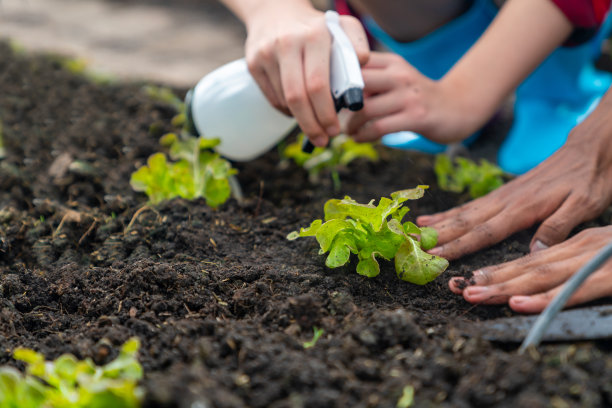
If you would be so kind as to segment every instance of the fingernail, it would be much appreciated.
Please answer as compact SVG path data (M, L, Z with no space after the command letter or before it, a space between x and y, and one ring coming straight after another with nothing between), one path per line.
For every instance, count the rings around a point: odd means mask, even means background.
M486 283L486 281L484 277L485 273L485 271L481 269L473 272L470 281L473 284L479 284Z
M338 126L336 125L332 125L326 129L326 133L330 136L337 136L340 132L340 130Z
M430 221L432 217L429 215L425 215L417 217L417 224L421 225L426 224Z
M451 284L456 288L462 290L469 286L467 281L464 278L460 277L455 277L450 279Z
M549 246L545 244L541 241L540 240L536 240L532 245L530 249L531 252L535 252L549 248Z
M483 286L471 286L473 287L468 287L465 291L466 295L470 297L480 295L488 291L489 291L489 287Z
M325 147L327 144L327 138L325 137L319 137L311 139L312 144L318 147Z
M513 296L512 298L511 296L510 302L514 304L522 304L527 302L531 299L530 298L529 296Z
M429 254L439 256L443 251L442 247L435 247L431 249L426 252L429 253Z

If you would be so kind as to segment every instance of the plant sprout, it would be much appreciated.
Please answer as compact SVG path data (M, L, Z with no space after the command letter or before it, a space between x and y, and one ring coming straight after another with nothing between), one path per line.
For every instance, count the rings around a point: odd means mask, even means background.
M316 147L312 153L307 153L302 150L302 147L305 137L303 133L298 136L297 141L288 145L282 149L282 156L288 159L292 159L297 165L302 167L308 171L311 182L317 182L320 174L323 170L329 170L333 181L335 190L339 190L340 186L340 181L338 171L341 166L346 166L355 159L362 158L375 162L379 158L378 153L372 144L368 143L357 143L352 139L345 135L340 135L332 139L329 147L325 148L320 147Z
M96 366L91 359L79 360L68 354L63 355L52 361L46 361L43 355L31 349L19 348L14 351L14 358L26 364L26 374L22 375L19 371L11 367L0 367L0 406L4 408L101 408L105 407L128 408L138 408L143 397L143 391L138 385L138 381L142 379L143 371L137 359L137 352L140 344L138 338L132 338L122 346L119 356L114 360L103 366Z
M315 327L313 327L313 336L312 340L303 343L304 350L315 346L318 341L324 332L324 329L319 328Z
M434 170L437 177L438 184L442 190L460 193L468 189L471 198L477 198L485 195L504 184L503 174L503 170L497 166L484 159L480 159L480 165L469 159L461 157L454 158L454 163L446 154L438 154L435 159Z
M348 262L351 254L357 255L359 261L355 270L360 274L369 277L375 277L381 272L377 257L389 260L394 259L396 273L400 279L416 284L423 285L433 280L448 267L448 263L446 259L424 252L437 244L437 233L434 229L427 227L420 228L410 221L402 223L403 218L410 209L402 204L408 200L415 200L422 197L427 186L419 186L413 189L398 191L391 194L391 198L382 197L377 205L373 204L374 200L367 204L360 204L346 196L343 200L335 199L328 200L324 207L325 221L318 219L313 221L309 227L289 233L287 239L294 240L300 237L315 237L320 245L320 254L329 253L326 259L326 266L334 268L344 265Z
M148 158L147 163L132 174L130 184L135 191L145 192L153 204L176 197L191 199L203 197L209 206L215 208L227 201L231 193L229 177L237 173L228 161L220 157L220 155L210 150L219 143L218 139L209 139L190 137L182 139L172 132L162 137L160 143L169 148L170 158L177 161L169 162L164 153L156 153Z

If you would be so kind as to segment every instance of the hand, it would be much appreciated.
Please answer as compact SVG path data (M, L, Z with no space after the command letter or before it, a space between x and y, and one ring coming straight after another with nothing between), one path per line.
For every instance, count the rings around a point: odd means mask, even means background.
M439 233L438 246L428 252L450 259L455 259L501 241L515 232L528 228L538 222L543 221L533 237L530 246L532 252L547 248L564 240L575 226L600 214L612 201L612 150L609 146L612 139L607 113L612 111L612 104L602 102L599 108L584 122L572 131L565 145L552 156L534 169L483 197L456 208L438 214L418 217L417 225L434 227Z
M471 115L462 113L464 105L462 94L442 80L434 81L423 75L397 54L372 52L369 60L362 70L365 85L364 92L364 106L362 110L348 114L345 132L359 142L366 142L376 140L388 133L407 130L414 131L436 142L447 143L459 141L469 136L485 118L480 118L473 111Z
M324 13L316 10L311 6L295 2L283 2L277 1L272 3L272 7L264 7L246 19L248 34L246 46L246 57L250 72L271 104L281 111L294 116L303 131L316 146L326 146L329 138L341 132L332 97L329 80L331 37L325 22ZM343 28L356 50L360 63L365 63L369 56L369 48L364 30L359 21L351 16L341 16L340 20Z
M449 287L454 293L462 294L469 303L497 304L508 302L512 309L521 313L537 313L542 311L559 292L566 281L601 250L606 245L612 241L612 226L584 230L565 242L507 263L475 271L471 279L453 278L449 281ZM608 261L588 278L572 296L566 306L570 306L612 295L612 261Z

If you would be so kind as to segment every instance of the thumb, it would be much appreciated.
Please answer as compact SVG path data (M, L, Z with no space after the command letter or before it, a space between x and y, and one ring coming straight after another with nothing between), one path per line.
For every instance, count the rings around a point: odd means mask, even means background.
M564 202L561 206L540 225L533 237L530 244L530 251L533 253L557 244L563 241L570 233L575 226L582 222L582 218L579 212L577 204L570 198Z
M357 18L350 16L340 16L340 22L342 27L353 46L357 55L359 62L362 66L368 62L370 55L370 50L368 40L363 26Z

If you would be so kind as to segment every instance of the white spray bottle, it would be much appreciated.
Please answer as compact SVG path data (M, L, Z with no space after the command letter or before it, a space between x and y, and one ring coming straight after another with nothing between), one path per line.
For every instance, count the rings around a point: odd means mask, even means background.
M187 93L186 100L188 124L192 133L197 136L201 135L207 138L220 138L220 143L217 147L217 151L228 159L243 161L251 160L266 152L296 128L296 120L280 112L271 106L249 72L245 59L238 59L219 68L202 78L194 88ZM363 80L358 59L352 44L340 26L338 13L334 11L327 11L325 17L327 26L332 36L330 79L332 94L337 111L344 107L354 111L363 108ZM305 150L314 147L310 144Z

